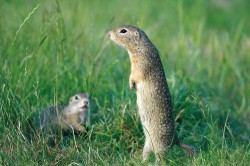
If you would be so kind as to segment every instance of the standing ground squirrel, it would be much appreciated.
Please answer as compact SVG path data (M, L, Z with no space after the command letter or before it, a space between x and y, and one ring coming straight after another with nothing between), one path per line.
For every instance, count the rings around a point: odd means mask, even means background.
M171 98L161 60L158 52L156 48L152 43L147 36L141 29L128 25L124 25L109 32L110 39L127 50L131 61L131 72L129 80L130 89L136 88L138 110L146 139L143 151L143 160L148 160L150 152L154 151L157 157L163 157L167 148L170 148L174 143L189 153L189 155L195 154L195 150L191 147L180 142L176 134L175 129L174 119L172 111L172 105Z
M47 130L58 131L60 128L65 132L69 131L73 129L77 132L84 132L87 130L80 124L85 124L90 125L89 115L89 98L87 94L88 93L79 93L77 94L76 94L70 98L69 105L65 107L59 106L58 107L54 106L53 106L41 113L40 118L40 124L41 130Z

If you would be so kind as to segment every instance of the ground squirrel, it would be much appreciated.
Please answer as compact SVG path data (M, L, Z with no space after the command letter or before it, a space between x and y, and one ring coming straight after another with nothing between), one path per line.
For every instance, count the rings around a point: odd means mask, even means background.
M124 25L109 32L110 39L127 50L131 61L131 72L129 80L130 89L136 88L137 100L137 104L141 121L146 139L143 151L143 159L144 161L148 159L150 153L154 151L160 159L166 153L164 152L174 144L179 146L191 155L195 153L195 149L180 142L176 134L175 129L174 119L172 111L172 105L171 98L166 79L162 63L158 52L156 48L152 43L144 32L139 28L128 25Z
M84 124L90 125L89 112L89 108L90 104L89 99L87 93L79 93L77 94L76 94L70 98L69 105L65 107L61 106L55 107L57 106L53 106L41 113L40 118L40 128L42 131L46 130L50 130L54 132L61 128L63 132L73 131L72 130L72 129L76 132L84 132L87 130L81 125Z

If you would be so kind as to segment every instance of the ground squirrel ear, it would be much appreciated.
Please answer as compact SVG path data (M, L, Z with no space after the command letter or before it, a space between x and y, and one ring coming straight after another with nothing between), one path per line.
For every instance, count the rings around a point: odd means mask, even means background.
M135 37L136 35L137 39L140 39L141 37L140 33L136 31L135 32Z

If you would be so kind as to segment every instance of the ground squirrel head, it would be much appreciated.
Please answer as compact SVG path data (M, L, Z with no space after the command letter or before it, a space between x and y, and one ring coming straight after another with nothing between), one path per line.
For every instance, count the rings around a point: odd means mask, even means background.
M127 51L131 53L135 53L143 51L145 51L145 48L151 48L152 46L152 44L145 33L145 32L140 29L139 28L128 25L123 25L109 32L110 39L116 43L117 44L127 49Z
M87 93L78 93L76 94L70 98L69 105L68 107L70 107L70 112L67 113L72 113L83 112L88 111L90 105L89 98Z

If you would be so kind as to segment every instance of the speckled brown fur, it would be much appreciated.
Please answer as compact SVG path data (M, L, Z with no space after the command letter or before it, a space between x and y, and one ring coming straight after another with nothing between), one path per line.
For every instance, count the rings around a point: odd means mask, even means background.
M172 112L172 105L171 98L166 80L164 71L160 57L158 52L156 48L148 38L144 32L138 28L129 25L125 25L111 31L109 34L111 40L125 48L128 51L131 63L131 72L129 80L130 89L136 88L137 98L137 102L139 113L143 128L146 139L143 151L143 160L148 160L149 154L153 151L160 156L164 156L166 149L170 147L174 144L178 145L185 150L190 154L194 154L195 150L191 147L180 142L176 135L175 130L174 118Z

